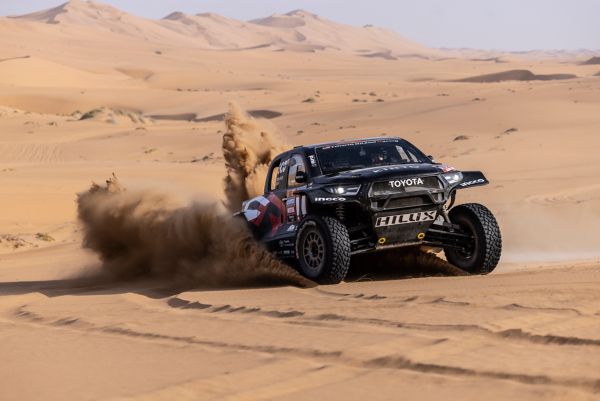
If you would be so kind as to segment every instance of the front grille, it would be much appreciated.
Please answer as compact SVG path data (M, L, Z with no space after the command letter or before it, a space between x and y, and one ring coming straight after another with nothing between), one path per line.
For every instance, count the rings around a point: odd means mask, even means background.
M427 176L425 177L393 178L383 181L376 182L370 187L369 196L371 210L380 211L396 209L417 209L421 210L430 209L435 206L444 202L445 198L444 193L444 187L438 176Z
M390 199L385 208L391 209L398 208L409 208L423 206L427 206L432 205L431 199L427 196L414 196L416 197L400 198Z
M433 199L428 196L424 195L408 197L398 198L370 199L371 209L378 210L405 209L420 208L428 209L443 201L443 194L433 194Z

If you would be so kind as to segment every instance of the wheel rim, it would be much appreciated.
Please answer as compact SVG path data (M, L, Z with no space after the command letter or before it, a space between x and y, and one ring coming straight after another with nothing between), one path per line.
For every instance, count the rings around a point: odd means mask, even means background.
M304 264L309 271L314 274L318 274L321 270L325 260L325 242L319 231L312 230L307 233L302 244L303 255Z
M478 251L480 244L477 235L476 230L472 223L467 220L463 219L459 219L456 222L464 233L470 236L471 242L471 246L467 249L457 249L453 251L455 260L455 262L459 262L458 267L459 267L465 270L470 271L473 263L475 263L477 257Z
M477 247L477 239L475 234L471 227L466 225L461 225L461 228L470 236L471 242L471 246L467 249L457 249L457 255L463 259L467 261L473 258Z

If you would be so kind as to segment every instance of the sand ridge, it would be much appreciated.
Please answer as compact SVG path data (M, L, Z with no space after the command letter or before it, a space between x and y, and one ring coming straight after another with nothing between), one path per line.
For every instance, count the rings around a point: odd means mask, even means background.
M161 20L142 19L98 2L72 1L62 6L18 18L0 18L0 315L0 399L45 400L276 399L389 399L399 396L422 400L457 399L594 400L600 392L598 318L600 201L598 144L600 88L596 65L583 62L599 55L589 51L512 53L427 49L377 27L350 27L301 10L252 21L238 21L212 14L173 14ZM458 202L484 202L499 219L505 248L497 272L485 277L464 276L442 264L427 272L413 259L366 259L340 285L299 288L290 267L278 286L228 280L242 266L228 258L230 236L243 245L244 239L224 215L227 168L239 199L261 190L265 165L279 148L334 140L384 135L404 137L438 160L464 170L483 170L491 185L459 192ZM82 239L103 230L103 224L87 226L78 222L78 193L87 194L92 182L103 183L114 172L128 190L107 199L121 207L100 210L95 223L123 217L122 241L141 252L126 255L124 249L89 240L92 251L82 248ZM132 281L98 275L107 260L124 261L129 256L136 260ZM185 266L208 267L213 263L229 272L201 288ZM162 247L200 238L217 245L204 254L192 246L175 257ZM254 266L262 267L251 246L236 248ZM457 82L466 77L490 77L499 82ZM571 79L531 79L554 74L572 74ZM248 133L266 133L261 144L247 138ZM230 109L232 101L252 116ZM202 236L206 227L217 227L212 235Z
M535 74L528 70L510 70L497 73L488 74L472 77L460 79L456 82L471 82L488 83L508 81L524 81L547 80L559 80L576 78L576 75L570 74Z

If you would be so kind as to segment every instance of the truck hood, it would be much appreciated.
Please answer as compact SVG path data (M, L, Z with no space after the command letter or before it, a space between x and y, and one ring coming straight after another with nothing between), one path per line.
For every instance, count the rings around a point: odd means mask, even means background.
M354 181L366 181L382 179L393 177L405 177L435 174L442 173L444 168L442 165L420 163L422 164L405 164L382 166L372 167L347 171L343 171L333 175L322 176L315 179L316 183L324 184Z

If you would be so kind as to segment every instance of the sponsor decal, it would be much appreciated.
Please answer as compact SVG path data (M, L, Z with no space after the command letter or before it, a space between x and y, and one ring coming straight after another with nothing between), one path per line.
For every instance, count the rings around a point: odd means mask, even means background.
M441 166L441 171L444 173L455 171L457 170L453 167L445 164Z
M383 227L404 224L416 223L420 222L433 221L436 216L436 211L428 211L426 212L420 212L408 214L387 216L382 217L378 217L376 221L375 227Z
M321 147L321 149L332 149L348 147L360 145L363 145L379 143L396 143L399 141L396 139L376 139L374 140L367 140L359 141L345 142L327 145Z
M424 183L422 178L409 178L405 179L391 180L389 182L390 187L394 188L398 188L417 185L423 185Z
M301 199L297 200L297 210L299 210L298 214L299 218L301 218L307 214L306 201L306 196L300 196L300 198Z
M290 240L285 239L283 240L279 240L278 243L279 247L282 248L289 247L287 248L294 246L294 242L293 244Z
M279 171L278 175L283 174L284 174L286 170L288 167L289 163L289 159L282 161L279 166Z
M341 202L346 201L346 198L342 197L316 197L315 200L315 202Z
M466 187L479 184L485 184L486 182L486 180L481 178L479 179L470 181L459 184L462 187Z
M309 160L312 167L317 167L317 163L316 158L314 155L309 155Z
M294 194L295 190L293 191L288 191L288 196L291 196L285 202L288 219L291 221L296 221L296 215L300 220L306 213L306 196L302 195L298 196L292 196L289 194Z

